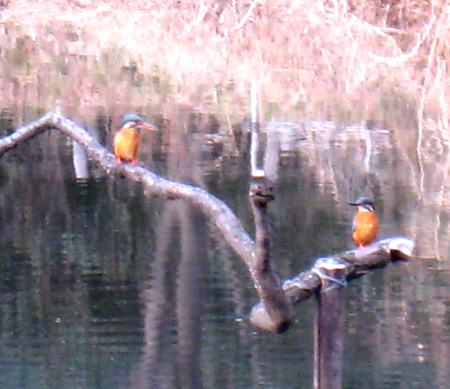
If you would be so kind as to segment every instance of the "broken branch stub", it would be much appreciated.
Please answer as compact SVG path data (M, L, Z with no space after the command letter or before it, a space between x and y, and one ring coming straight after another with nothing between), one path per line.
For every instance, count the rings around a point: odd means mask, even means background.
M252 320L252 323L262 329L278 333L285 332L293 321L291 305L283 291L280 278L274 269L271 257L271 227L268 213L267 211L268 203L274 199L274 190L272 182L260 171L253 172L249 193L251 205L255 223L255 234L256 256L255 263L251 270L254 274L254 279L258 280L255 284L263 307L267 314L263 321Z

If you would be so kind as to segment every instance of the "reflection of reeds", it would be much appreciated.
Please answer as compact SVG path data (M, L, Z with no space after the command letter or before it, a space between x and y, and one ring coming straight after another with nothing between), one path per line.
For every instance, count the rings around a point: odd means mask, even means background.
M171 98L201 106L219 98L232 99L237 103L245 102L250 78L259 77L266 101L278 103L285 112L294 108L303 114L318 113L359 117L373 114L391 93L424 102L424 108L437 114L437 120L446 112L445 83L435 83L447 77L448 15L444 0L429 2L406 0L366 3L344 1L292 2L281 1L217 2L210 0L195 2L163 2L121 1L107 2L77 1L68 8L66 2L48 2L15 1L1 14L3 67L0 77L0 83L6 86L15 80L19 87L3 96L3 103L26 98L28 103L37 101L47 107L58 100L76 110L68 98L75 94L77 103L109 106L118 102L148 104L159 102L170 94Z

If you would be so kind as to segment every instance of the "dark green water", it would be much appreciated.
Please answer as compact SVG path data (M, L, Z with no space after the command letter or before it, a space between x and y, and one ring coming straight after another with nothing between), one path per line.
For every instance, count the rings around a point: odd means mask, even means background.
M74 179L71 143L53 130L7 153L0 161L0 384L1 388L312 388L313 332L314 300L309 300L296 307L296 323L285 335L263 334L250 325L247 314L258 300L246 268L202 215L186 203L145 198L139 187L118 177L107 177L92 164L89 180ZM376 271L350 283L347 287L344 380L344 388L445 388L450 380L450 310L449 207L444 200L447 188L445 174L439 179L437 173L446 167L439 161L425 162L422 172L400 151L388 130L364 130L324 122L302 125L283 123L267 125L263 163L275 182L277 196L270 208L274 230L273 255L283 279L309 268L316 258L351 247L350 226L353 210L346 203L361 193L375 197L381 221L380 236L405 235L417 241L417 258ZM244 137L239 138L233 153L221 136L213 142L208 132L222 133L214 126L196 125L188 114L172 122L170 137L167 132L144 139L140 160L145 166L167 177L204 187L226 202L252 232L252 221L248 201L248 159ZM110 119L102 116L88 121L98 124L101 142L111 144ZM0 130L3 137L17 124L14 113L6 112ZM25 120L32 121L38 116L32 113Z

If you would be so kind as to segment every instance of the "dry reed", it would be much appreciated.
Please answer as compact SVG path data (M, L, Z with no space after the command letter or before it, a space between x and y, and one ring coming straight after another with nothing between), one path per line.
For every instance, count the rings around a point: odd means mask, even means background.
M6 32L3 37L3 59L7 61L14 55L19 66L1 70L0 81L11 96L16 96L17 89L28 85L28 96L40 97L39 80L46 79L45 85L60 85L42 105L46 106L56 96L67 105L74 105L66 100L76 92L86 104L109 106L120 101L138 101L142 104L158 103L150 92L154 90L176 101L193 105L200 109L210 106L211 102L228 99L242 107L246 104L250 79L259 78L266 103L284 113L294 111L303 115L350 119L376 119L382 109L387 109L392 99L400 99L404 105L417 104L419 118L431 115L446 131L448 106L448 81L449 11L444 0L384 0L379 2L286 0L216 1L101 1L79 0L70 2L53 0L43 2L18 0L10 3L0 16L0 25ZM138 79L131 80L144 90L127 91L125 72ZM68 59L79 59L74 66ZM96 58L95 65L89 64L92 57Z

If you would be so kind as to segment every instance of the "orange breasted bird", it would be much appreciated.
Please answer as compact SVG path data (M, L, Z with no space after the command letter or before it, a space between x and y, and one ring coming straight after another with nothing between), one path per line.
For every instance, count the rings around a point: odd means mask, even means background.
M114 148L113 148L117 163L122 163L127 162L133 166L136 164L137 157L140 140L140 130L144 129L152 131L157 131L157 127L144 121L139 115L129 113L124 116L122 122L122 128L114 135Z
M361 248L374 242L376 238L378 230L379 222L377 215L376 216L374 202L372 199L363 196L358 198L355 202L348 203L353 206L357 206L357 212L353 220L353 231L352 236L354 243Z

